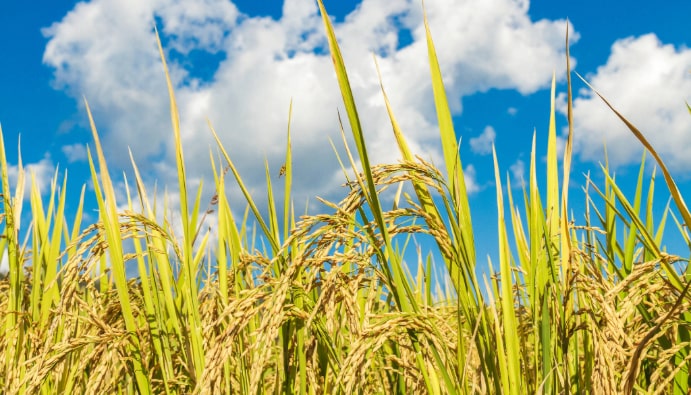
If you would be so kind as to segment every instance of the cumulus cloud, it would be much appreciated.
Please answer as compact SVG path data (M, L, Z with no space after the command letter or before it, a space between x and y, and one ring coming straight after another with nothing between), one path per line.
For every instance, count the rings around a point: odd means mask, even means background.
M0 260L0 275L7 275L9 272L9 262L8 253L6 249L5 249L2 254L2 258Z
M684 173L691 169L691 121L684 101L691 101L691 49L664 44L653 33L637 37L631 37L619 40L613 44L610 57L595 73L585 76L592 86L605 96L612 105L643 132L673 171ZM621 121L590 90L582 89L573 102L574 120L574 152L581 160L602 161L604 157L603 144L605 142L610 163L616 167L639 162L643 148ZM561 100L561 111L565 112L564 96Z
M55 174L55 167L50 156L47 155L36 163L23 164L24 178L24 200L29 200L33 180L41 193L45 193L49 190L51 182ZM8 165L8 177L12 188L16 188L19 176L19 165Z
M472 164L465 167L463 172L465 184L466 186L466 190L468 194L473 194L479 192L482 188L477 179L477 172L474 166Z
M179 0L94 0L78 4L62 20L43 30L49 39L43 61L54 70L54 84L80 101L84 94L93 112L111 165L128 167L127 147L131 148L138 165L160 184L175 185L174 154L166 87L152 29L154 20L160 29L176 91L180 112L182 140L190 179L210 178L208 159L214 145L205 120L210 119L250 189L261 198L265 187L263 158L277 170L283 162L289 103L293 99L292 140L298 198L336 194L343 179L328 140L340 141L337 111L345 115L316 4L313 0L285 0L281 19L243 16L229 0L205 0L192 3ZM414 152L441 163L440 154L420 5L416 0L365 0L336 27L373 161L390 162L398 158L372 59L372 53L378 55L384 82L399 122ZM553 69L562 67L565 20L530 20L527 1L515 0L433 0L426 5L453 114L461 114L461 97L494 88L514 89L527 94L547 86ZM219 54L210 77L200 78L196 72L200 54ZM398 40L402 30L409 31L413 41L404 47Z
M481 155L487 155L492 153L492 147L496 137L496 132L492 126L486 126L481 135L477 137L473 138L469 140L472 152Z
M522 159L517 159L509 168L512 178L511 182L513 186L517 187L521 187L526 183L525 174L525 164Z
M87 157L87 152L86 148L84 144L80 144L71 144L63 146L61 149L63 153L66 157L69 163L86 161Z

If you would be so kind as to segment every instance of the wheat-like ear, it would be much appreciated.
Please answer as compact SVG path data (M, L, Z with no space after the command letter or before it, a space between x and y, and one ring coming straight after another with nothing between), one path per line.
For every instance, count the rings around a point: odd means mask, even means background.
M0 282L0 386L6 393L127 393L200 394L422 393L443 394L488 393L688 393L691 353L689 260L666 252L669 215L686 244L691 217L680 189L647 138L603 98L604 103L622 120L660 167L672 198L660 214L654 204L656 172L646 173L644 153L634 192L627 196L604 159L602 183L584 178L584 213L572 213L574 195L569 197L574 133L568 38L567 31L567 116L569 133L560 166L557 147L556 72L552 80L545 173L540 175L536 140L544 133L538 129L533 137L528 181L515 190L508 175L504 183L500 155L492 148L497 220L473 225L456 134L429 21L422 12L431 86L444 161L439 169L413 153L384 88L386 79L374 61L400 161L387 164L370 164L365 132L332 21L318 0L336 78L342 97L355 148L349 148L339 113L333 123L341 129L345 155L337 157L344 171L345 186L341 200L318 199L320 209L297 218L292 198L293 156L292 102L288 106L285 157L279 170L265 165L267 206L261 207L213 126L207 122L217 144L210 153L213 182L208 200L200 187L192 197L188 188L177 103L160 39L157 43L166 77L177 172L176 207L151 188L130 153L134 178L123 177L124 193L117 193L92 112L84 100L93 140L87 156L94 190L83 187L72 219L67 177L56 169L49 191L41 191L35 177L29 174L30 192L24 196L27 175L19 157L15 185L0 128L0 247L10 272ZM476 262L476 226L493 227L496 222L497 258ZM96 202L98 219L83 213L86 200ZM279 202L273 186L282 182L284 202ZM216 228L207 231L204 220L213 219Z

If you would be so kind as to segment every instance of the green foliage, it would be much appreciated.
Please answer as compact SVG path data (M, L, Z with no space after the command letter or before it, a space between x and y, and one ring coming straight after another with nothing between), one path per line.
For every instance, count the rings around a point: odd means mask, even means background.
M177 106L162 49L161 56L167 79L178 175L179 213L171 214L166 202L152 201L133 160L134 181L127 185L127 203L118 202L95 124L86 104L95 145L89 160L100 219L83 227L84 188L73 220L66 218L66 176L60 189L56 177L47 196L42 195L32 178L30 197L31 222L24 243L19 240L25 176L20 160L16 190L10 190L4 140L0 129L0 167L3 232L0 249L7 252L10 274L0 282L0 354L4 355L0 384L4 393L335 393L508 393L688 393L689 385L691 302L688 273L673 265L688 261L663 251L663 231L670 212L682 236L690 244L685 228L691 223L691 215L665 164L642 134L604 99L658 163L681 221L669 206L658 220L652 214L655 174L646 180L643 163L632 202L618 187L607 166L603 166L604 186L586 180L584 224L569 218L569 189L573 134L572 99L567 36L567 99L569 131L559 171L553 78L544 185L538 179L534 136L528 184L523 187L522 213L508 178L504 189L496 152L494 156L497 207L498 263L488 262L489 274L478 278L471 212L460 155L429 24L424 18L433 93L444 157L444 172L412 154L381 83L384 99L401 159L397 164L371 165L347 71L330 19L319 1L328 43L356 149L351 151L344 139L347 163L355 169L356 155L363 168L353 176L344 171L349 191L340 202L322 201L330 212L296 219L291 193L293 174L289 108L285 163L279 173L284 189L282 207L275 202L272 171L266 164L267 208L260 210L211 124L210 129L218 143L219 158L211 154L215 194L202 211L201 185L194 198L188 192ZM415 236L432 238L436 249L414 263L404 262L409 241ZM232 176L248 204L242 219L231 209L226 181ZM449 287L433 289L434 253L442 258ZM390 188L398 188L392 209L385 209L379 194ZM207 215L217 216L215 239L200 226ZM176 236L171 218L178 218L183 233ZM265 252L254 248L259 238L269 244ZM404 184L412 186L413 196L401 193ZM413 263L418 267L415 277L409 273ZM127 278L133 267L137 278Z

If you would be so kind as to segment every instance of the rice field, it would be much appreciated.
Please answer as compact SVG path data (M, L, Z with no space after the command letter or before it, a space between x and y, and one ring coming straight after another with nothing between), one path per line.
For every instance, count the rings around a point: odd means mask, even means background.
M323 214L297 216L291 200L292 166L290 118L286 135L285 163L278 182L275 169L267 169L267 207L258 207L212 127L220 155L212 160L215 195L204 202L200 191L188 189L174 90L168 77L170 109L177 159L179 212L171 214L167 203L152 199L133 161L135 178L128 183L127 202L117 200L94 120L88 111L94 141L89 160L100 218L96 223L83 223L84 188L75 215L66 215L66 179L55 180L47 199L33 187L25 208L23 192L27 177L20 168L17 186L10 187L4 138L0 138L0 177L2 181L2 251L6 251L10 271L0 282L0 386L6 394L104 393L209 394L415 394L550 394L689 393L691 348L691 278L687 257L669 255L664 249L666 223L671 220L687 245L691 214L664 163L642 133L603 99L644 146L664 179L663 187L641 166L635 194L626 197L605 164L603 185L585 180L586 212L574 217L569 206L572 137L571 72L567 63L569 135L562 156L558 153L553 80L545 174L538 174L533 147L528 181L521 191L502 179L495 153L497 260L489 263L489 275L480 275L462 163L430 29L425 20L431 80L444 158L441 169L412 154L381 85L401 161L371 166L357 110L334 31L323 4L318 1L346 113L344 117L356 146L341 157L347 194L339 201L325 201ZM654 188L666 188L673 199L661 218L652 214ZM412 237L428 238L432 249L410 263L407 247ZM241 216L231 209L227 192L231 185L240 187L248 208ZM218 226L213 236L200 226L205 216L215 216ZM275 201L273 183L284 189L282 202ZM24 209L29 209L31 222L19 227ZM393 192L394 202L386 205L381 194ZM344 170L362 163L356 175ZM159 41L165 76L168 72ZM181 221L179 233L171 218ZM433 281L440 269L444 278Z

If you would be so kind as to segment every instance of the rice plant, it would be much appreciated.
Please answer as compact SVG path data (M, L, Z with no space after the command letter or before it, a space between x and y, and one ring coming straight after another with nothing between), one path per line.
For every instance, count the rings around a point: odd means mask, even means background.
M159 40L163 71L166 76L178 176L179 212L172 213L167 201L152 199L133 160L134 179L127 185L127 202L118 201L92 115L86 102L94 145L88 156L100 218L95 223L83 224L84 188L74 217L66 216L66 175L60 184L57 175L46 198L33 181L29 198L30 224L21 224L26 176L20 164L15 190L10 189L4 139L0 135L0 168L3 230L0 249L8 254L9 274L0 281L0 352L4 357L0 380L4 394L88 393L250 393L315 394L320 393L543 394L688 393L691 332L688 259L664 252L664 231L671 216L687 245L691 214L662 159L639 130L603 100L640 141L659 167L673 202L658 219L652 213L656 174L646 177L642 163L634 198L623 195L607 165L603 165L604 185L585 180L586 212L574 217L569 205L573 127L567 34L567 94L569 133L559 169L553 77L545 177L538 178L534 136L528 183L517 198L494 157L497 211L498 261L488 263L489 274L479 276L470 206L459 150L431 32L425 19L430 74L444 161L441 169L412 154L382 86L382 92L400 155L399 162L372 166L344 61L327 12L318 2L355 149L351 150L343 135L344 198L337 202L324 201L322 214L297 216L291 198L293 172L289 113L284 166L280 170L284 202L276 204L271 176L277 172L266 165L267 207L259 208L212 126L208 124L219 145L211 157L214 195L209 202L202 200L202 187L189 191L175 95ZM415 262L406 262L408 245L413 236L432 240L429 251ZM227 192L235 182L248 205L242 218L231 209ZM215 237L199 226L210 214L217 217ZM390 209L381 197L386 190L396 190ZM432 281L438 269L445 273L441 281ZM182 234L177 233L173 218L178 218ZM344 170L363 164L353 175Z

